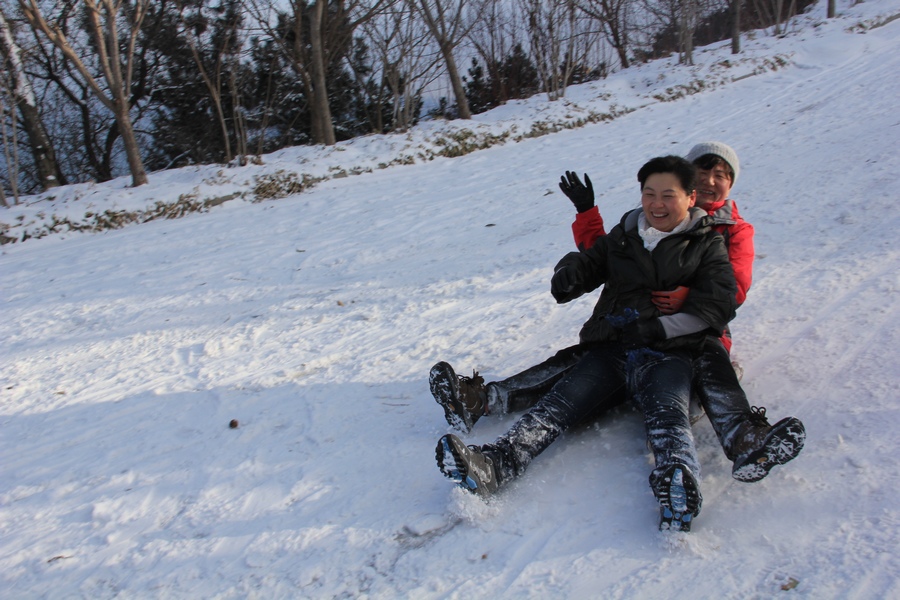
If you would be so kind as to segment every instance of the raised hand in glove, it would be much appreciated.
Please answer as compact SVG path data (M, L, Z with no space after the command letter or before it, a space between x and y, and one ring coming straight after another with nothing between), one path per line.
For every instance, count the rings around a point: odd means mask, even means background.
M655 291L651 292L652 302L663 315L670 315L680 311L688 295L690 288L683 286L679 286L672 291Z
M625 325L622 329L622 343L628 349L633 349L650 346L655 342L660 341L666 338L665 330L661 322L657 317L648 321L635 321Z
M585 182L583 185L575 172L566 171L565 175L561 177L559 186L562 191L572 202L578 213L582 213L594 207L595 204L594 193L591 182L587 174L584 175Z
M574 291L580 286L582 282L580 273L573 266L565 266L558 269L551 278L551 293L557 301L561 302L571 296Z

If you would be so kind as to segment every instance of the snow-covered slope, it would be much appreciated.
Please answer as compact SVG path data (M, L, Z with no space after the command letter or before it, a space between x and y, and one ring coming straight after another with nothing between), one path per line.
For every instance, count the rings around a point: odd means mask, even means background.
M898 479L900 254L893 237L900 224L900 115L900 20L874 27L900 12L898 0L877 0L842 9L842 18L826 22L820 6L784 39L759 36L746 42L745 65L784 56L786 64L671 101L652 100L668 83L695 80L693 71L662 60L569 91L569 105L535 99L508 105L477 119L491 135L619 106L636 109L611 120L450 158L377 168L428 148L435 122L407 136L366 138L331 149L295 149L242 169L200 168L153 174L150 186L128 189L126 180L60 190L55 205L35 198L1 220L38 231L54 213L75 218L112 207L131 211L190 192L202 197L247 194L210 211L96 234L62 233L3 246L0 379L0 581L9 598L397 598L675 598L887 598L900 596ZM726 141L738 151L743 170L733 196L758 232L754 285L732 328L748 394L773 417L797 415L810 434L802 456L755 485L736 482L707 421L695 427L703 466L704 508L690 535L661 535L647 477L650 467L640 416L627 409L564 437L490 506L452 487L434 466L434 444L447 427L427 388L427 369L440 358L493 379L511 374L573 342L592 300L557 307L547 293L551 266L571 247L571 206L555 185L567 168L591 174L603 213L612 221L638 201L635 171L651 155L684 152L704 138ZM314 188L278 200L250 203L255 177L280 171L324 177ZM709 74L731 56L725 43L699 51L697 73ZM480 421L468 441L488 442L512 424L512 417Z

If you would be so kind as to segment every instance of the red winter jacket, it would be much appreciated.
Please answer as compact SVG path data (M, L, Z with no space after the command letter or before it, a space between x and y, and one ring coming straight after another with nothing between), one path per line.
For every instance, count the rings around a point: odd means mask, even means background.
M752 282L752 266L754 257L753 226L741 218L736 204L732 200L729 199L703 207L715 220L714 229L724 237L730 260L737 284L736 300L738 307L743 303ZM577 215L572 227L575 243L580 250L591 248L598 237L606 235L602 218L596 206ZM731 345L730 331L726 330L720 341L730 353Z

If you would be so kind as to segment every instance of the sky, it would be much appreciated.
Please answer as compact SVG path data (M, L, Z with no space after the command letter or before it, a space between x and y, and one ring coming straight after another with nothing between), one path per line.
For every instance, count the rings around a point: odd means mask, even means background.
M899 0L872 0L852 6L840 1L833 21L818 4L781 38L757 31L734 58L728 41L697 49L693 68L665 58L568 90L564 101L517 100L467 122L427 121L405 135L363 137L334 146L285 149L247 167L201 166L150 174L150 184L132 189L129 178L67 187L1 212L13 242L0 247L0 428L0 581L8 598L877 598L900 597L898 479L900 255L891 233L899 227L900 152L900 18ZM795 415L807 425L807 444L800 456L754 485L736 481L707 420L693 427L702 467L703 506L690 534L658 532L656 504L646 480L652 468L639 413L626 406L562 437L489 504L453 486L435 466L434 445L449 428L428 390L428 370L439 359L492 381L511 375L574 343L595 298L556 306L548 292L552 266L571 249L573 208L556 186L564 170L589 173L608 224L639 203L636 171L650 156L685 152L704 139L727 142L741 157L741 176L731 195L757 232L753 285L731 328L750 404L766 407L770 420ZM71 231L52 223L92 224L103 212L133 214L180 199L214 200L211 210L94 233ZM516 421L511 415L482 419L464 440L475 445L494 440ZM439 156L451 137L492 146L454 158ZM262 184L305 180L302 192L261 199Z

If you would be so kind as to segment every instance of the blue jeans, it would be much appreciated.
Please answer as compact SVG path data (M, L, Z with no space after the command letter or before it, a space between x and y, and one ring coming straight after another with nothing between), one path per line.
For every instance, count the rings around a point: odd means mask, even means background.
M726 455L731 460L735 459L731 448L737 427L748 419L751 413L749 403L731 364L731 358L719 339L709 336L701 353L694 362L692 392L695 404L701 405L714 429ZM533 407L568 373L574 368L588 351L588 347L577 345L563 349L541 363L509 377L486 385L490 414L504 414L523 411ZM625 385L620 390L625 394Z
M635 360L628 370L629 386L636 403L643 413L647 438L655 459L656 470L660 471L675 463L680 463L688 467L697 479L700 475L700 466L697 456L689 418L693 358L688 352L648 353L641 359Z
M655 455L657 470L675 462L684 463L696 475L700 474L688 416L693 358L689 353L680 351L663 353L646 350L626 351L620 344L608 343L586 348L579 361L508 432L489 447L501 453L513 476L521 474L530 461L544 450L563 432L586 418L609 410L631 396L644 414L648 440Z

